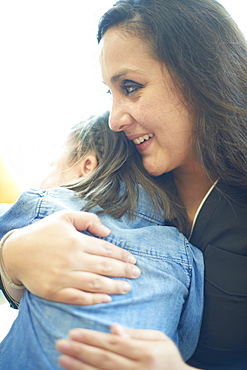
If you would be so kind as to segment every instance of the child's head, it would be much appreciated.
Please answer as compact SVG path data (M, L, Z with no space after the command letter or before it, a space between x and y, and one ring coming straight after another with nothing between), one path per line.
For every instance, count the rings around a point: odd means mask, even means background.
M136 155L136 151L132 143L126 137L122 132L118 134L112 131L108 126L109 111L99 116L93 116L88 119L77 124L71 128L61 151L58 156L52 163L51 170L45 179L41 182L40 189L45 189L53 187L66 185L76 191L85 181L85 178L89 176L98 167L97 174L90 176L94 178L100 175L105 176L117 170L129 159Z
M52 171L42 183L40 187L45 188L57 186L64 186L75 191L76 196L86 198L88 201L85 210L89 210L97 204L114 217L118 218L126 213L130 216L133 215L138 199L138 189L137 184L141 185L150 197L155 208L165 209L166 220L170 220L176 218L178 222L177 226L184 222L184 216L180 207L168 197L164 190L154 182L142 166L142 159L133 142L130 141L123 132L114 132L109 128L108 123L109 113L107 112L98 117L94 116L74 126L70 131L61 154L57 160L53 162Z

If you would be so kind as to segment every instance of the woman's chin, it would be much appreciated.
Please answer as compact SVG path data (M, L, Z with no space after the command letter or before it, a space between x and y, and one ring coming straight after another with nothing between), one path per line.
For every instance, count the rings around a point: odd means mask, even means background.
M164 169L157 166L151 165L148 166L143 163L144 165L144 167L149 174L150 175L156 177L161 175L168 171L165 171Z

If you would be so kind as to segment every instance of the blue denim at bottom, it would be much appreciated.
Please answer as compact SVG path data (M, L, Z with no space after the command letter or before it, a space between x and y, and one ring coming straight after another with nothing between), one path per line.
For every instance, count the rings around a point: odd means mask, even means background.
M68 305L46 301L28 292L24 295L19 308L19 314L9 333L0 346L0 369L17 370L21 369L30 370L60 369L58 362L59 353L55 350L55 341L62 337L66 337L68 332L71 328L80 327L108 332L111 324L118 322L127 327L136 328L161 330L174 340L178 346L184 359L188 359L195 349L199 334L203 308L203 262L202 253L188 242L182 234L172 227L162 226L163 220L162 216L155 215L150 203L145 193L141 191L135 221L129 221L125 216L119 220L115 220L106 214L100 215L101 221L111 229L111 235L105 239L131 252L136 258L142 273L138 279L133 280L123 279L130 282L132 286L132 291L125 295L112 296L112 302L91 306L80 306ZM74 193L66 189L60 188L47 191L30 191L23 194L15 204L0 215L1 234L16 227L21 227L33 222L61 209L81 210L86 202L74 197ZM94 211L100 208L96 207Z

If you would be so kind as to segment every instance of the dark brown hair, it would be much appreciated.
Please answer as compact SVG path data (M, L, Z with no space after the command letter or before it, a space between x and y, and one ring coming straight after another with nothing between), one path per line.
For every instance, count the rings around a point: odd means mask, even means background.
M195 126L194 145L199 160L211 179L221 179L226 183L247 189L247 51L246 42L242 34L224 7L214 0L120 0L104 14L100 21L98 31L98 43L109 28L116 26L121 27L125 32L133 33L146 42L151 55L165 64L176 84L182 92L190 108L195 114Z

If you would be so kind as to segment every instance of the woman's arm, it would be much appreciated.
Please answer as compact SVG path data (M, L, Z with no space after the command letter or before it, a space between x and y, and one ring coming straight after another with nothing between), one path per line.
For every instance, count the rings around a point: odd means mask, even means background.
M131 288L127 282L110 279L104 276L113 276L131 278L136 278L140 273L138 268L134 266L135 260L130 253L103 240L80 233L76 230L87 230L97 236L103 237L109 234L110 230L104 226L96 215L83 212L67 212L62 211L53 214L29 226L17 230L10 235L5 242L2 249L2 261L6 274L17 285L23 285L34 294L46 299L63 303L87 305L108 302L110 298L109 294L126 294ZM20 291L16 292L16 297L14 293L11 289L11 297L20 300ZM8 289L8 285L2 276L4 286Z
M116 370L114 369L123 370L129 369L136 370L188 370L192 368L185 364L174 342L167 337L164 333L152 330L126 329L117 324L111 327L112 334L103 333L82 329L74 329L69 333L71 339L60 339L57 343L57 349L63 354L60 358L59 363L64 369L71 370Z

